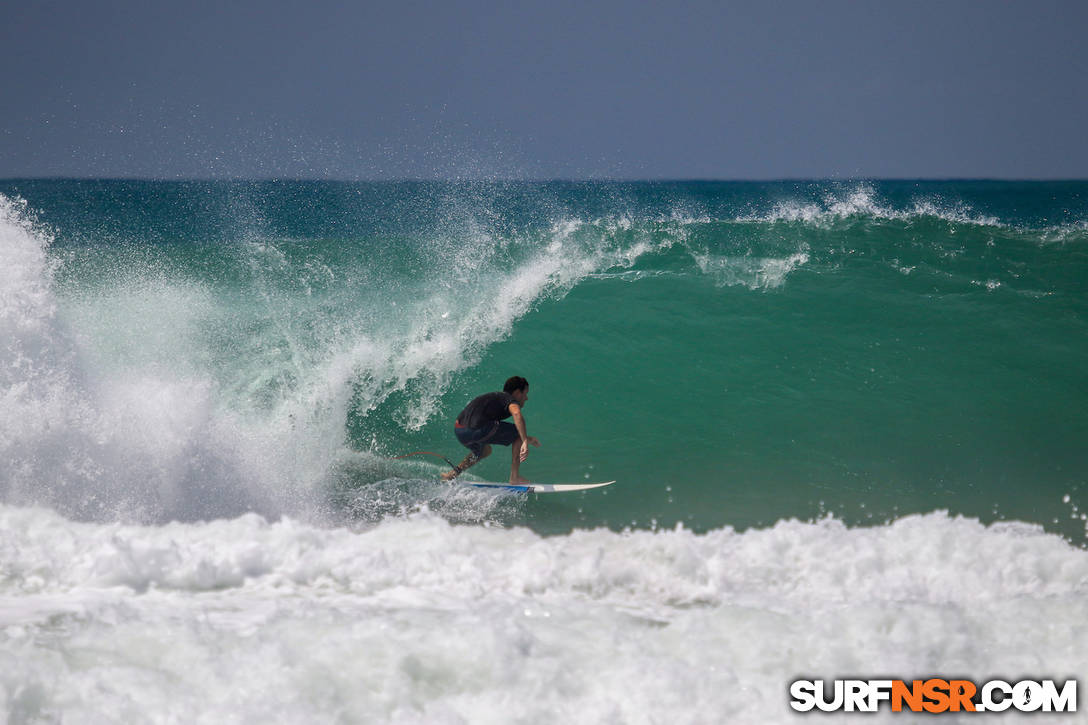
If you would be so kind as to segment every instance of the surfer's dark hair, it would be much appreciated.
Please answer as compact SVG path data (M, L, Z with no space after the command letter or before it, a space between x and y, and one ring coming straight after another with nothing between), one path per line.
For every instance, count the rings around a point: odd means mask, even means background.
M506 380L503 388L504 392L509 394L519 390L522 390L527 388L529 384L527 380L523 377L517 376L513 376Z

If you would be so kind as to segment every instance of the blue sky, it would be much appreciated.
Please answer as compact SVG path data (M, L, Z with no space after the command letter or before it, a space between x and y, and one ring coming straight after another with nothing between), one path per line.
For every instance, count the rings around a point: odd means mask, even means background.
M709 178L734 179L891 177L1088 178L1088 2L659 2L283 2L140 2L105 0L98 2L28 2L5 9L0 31L0 99L0 176L322 178Z

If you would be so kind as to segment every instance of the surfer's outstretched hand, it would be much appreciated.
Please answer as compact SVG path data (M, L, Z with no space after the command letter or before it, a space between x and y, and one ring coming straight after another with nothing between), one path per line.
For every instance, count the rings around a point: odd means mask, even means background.
M519 455L520 461L524 462L528 456L528 447L530 444L536 447L540 447L540 443L538 439L532 436L528 437L522 442Z

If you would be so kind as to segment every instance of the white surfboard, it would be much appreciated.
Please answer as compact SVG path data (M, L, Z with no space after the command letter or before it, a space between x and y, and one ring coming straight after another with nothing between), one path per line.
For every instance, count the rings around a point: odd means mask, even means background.
M598 483L554 484L531 483L525 484L494 483L465 481L457 481L461 485L482 488L501 490L513 492L548 493L556 493L577 491L598 488L610 485L617 481L611 481Z

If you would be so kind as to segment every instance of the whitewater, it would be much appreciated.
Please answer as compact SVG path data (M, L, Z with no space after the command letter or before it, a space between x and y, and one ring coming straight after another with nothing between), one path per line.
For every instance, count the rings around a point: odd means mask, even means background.
M202 524L151 526L76 524L45 510L3 507L0 619L3 635L3 704L10 721L393 722L771 722L790 720L785 683L816 673L921 675L970 672L977 680L1025 674L1075 677L1083 671L1088 601L1088 555L1030 526L988 526L938 513L903 518L888 526L849 529L833 519L812 523L784 521L764 530L627 532L593 530L543 538L525 529L455 526L427 512L386 521L367 531L316 528L288 519L272 523L254 515Z

